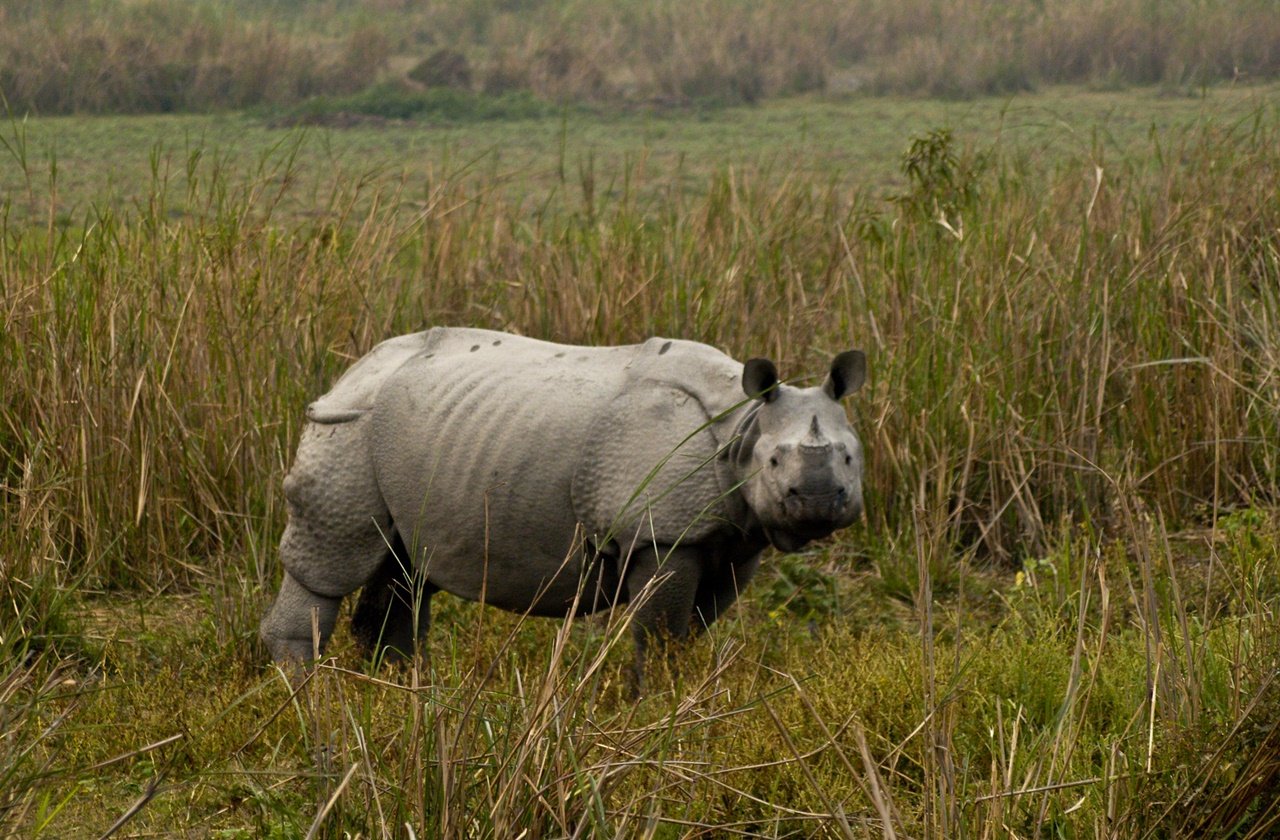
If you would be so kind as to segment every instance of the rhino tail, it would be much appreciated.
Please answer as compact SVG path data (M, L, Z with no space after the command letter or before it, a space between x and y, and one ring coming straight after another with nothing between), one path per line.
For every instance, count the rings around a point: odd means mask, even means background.
M354 421L365 415L373 406L378 392L387 379L414 356L425 352L445 333L438 328L397 337L381 342L351 366L338 380L328 392L307 407L307 419L318 424L339 424Z
M316 401L306 407L306 417L309 422L329 425L346 423L361 418L370 409L364 408L353 408L326 404L322 401Z

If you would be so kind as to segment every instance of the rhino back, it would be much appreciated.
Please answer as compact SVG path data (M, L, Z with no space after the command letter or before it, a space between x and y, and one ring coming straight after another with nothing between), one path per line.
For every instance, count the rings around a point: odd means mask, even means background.
M349 422L362 416L372 408L376 394L388 377L406 361L426 349L433 331L427 331L400 336L381 342L349 368L325 395L311 403L306 410L307 419L313 423L332 424Z
M688 395L701 388L709 402L731 404L739 365L706 345L657 339L638 345L604 348L566 346L479 330L436 330L427 347L394 370L378 393L373 416L371 447L379 487L400 533L433 583L455 594L511 609L561 613L578 588L580 555L572 552L579 528L583 512L573 499L575 474L605 462L615 465L613 477L620 488L637 487L658 461L703 422L706 411L678 418L690 429L633 430L621 455L601 433L629 421L609 413L650 393L660 400L676 386ZM595 499L587 529L603 529L617 512ZM637 452L636 437L651 445ZM542 587L543 595L535 604L532 596Z
M339 424L357 419L372 409L377 395L384 383L408 360L425 353L441 354L482 343L497 346L505 339L525 343L531 340L486 330L465 328L436 327L423 331L394 337L380 342L344 372L329 391L306 407L308 421L323 424Z
M453 593L511 609L529 609L532 594L555 578L559 582L543 595L549 611L559 611L577 588L578 568L560 570L573 546L576 524L569 492L576 456L598 405L606 403L621 385L625 348L595 349L569 348L515 337L460 329L399 367L380 391L373 417L371 447L378 484L398 530L433 583Z

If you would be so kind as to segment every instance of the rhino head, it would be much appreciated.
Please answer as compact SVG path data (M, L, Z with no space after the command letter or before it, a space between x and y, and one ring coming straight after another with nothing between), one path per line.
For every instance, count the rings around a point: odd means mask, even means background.
M742 383L745 393L754 399L738 425L738 438L730 454L744 498L771 544L784 551L796 551L812 540L819 539L853 523L862 513L863 450L839 400L858 389L865 381L866 361L862 351L852 350L836 355L825 382L819 387L801 388L780 384L775 364L766 359L750 359L744 366Z

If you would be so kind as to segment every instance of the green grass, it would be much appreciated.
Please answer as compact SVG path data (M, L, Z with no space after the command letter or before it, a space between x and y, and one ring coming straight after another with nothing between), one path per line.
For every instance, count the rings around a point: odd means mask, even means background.
M1177 837L1210 818L1217 798L1233 794L1243 763L1261 758L1274 735L1276 698L1268 663L1241 660L1241 644L1275 657L1274 594L1245 587L1201 617L1206 627L1181 637L1175 611L1161 617L1166 667L1188 652L1204 665L1173 669L1150 706L1140 570L1118 545L1097 554L1089 540L1066 540L1033 581L965 570L969 594L937 598L930 634L921 635L921 604L888 600L876 575L837 564L846 605L823 617L816 632L768 610L767 577L729 622L685 654L671 691L658 687L637 707L622 699L627 651L609 649L607 622L527 621L442 598L428 669L366 676L344 635L336 639L332 664L292 701L283 681L253 660L249 626L222 642L218 595L87 601L84 638L97 647L89 677L80 669L40 705L40 725L71 707L75 715L56 733L58 756L51 781L35 788L65 805L50 836L96 835L146 791L155 795L129 826L134 832L230 832L229 836L301 836L351 767L357 768L325 825L330 837L346 831L378 835L407 820L423 836L453 829L502 837L520 829L556 835L584 820L600 829L640 830L657 813L677 837L692 825L731 826L757 833L837 834L836 803L849 823L878 836L877 795L901 833L978 837L985 827L1007 825L1019 833L1091 831L1110 809L1127 837L1149 827ZM1216 561L1216 573L1237 586L1254 563L1275 579L1277 523L1248 517L1217 532L1230 544ZM34 805L22 825L36 824Z
M773 836L1267 836L1276 813L1280 574L1279 345L1280 128L1269 88L1219 88L1199 99L1062 90L1004 101L794 100L679 115L568 113L534 119L439 125L426 121L296 133L248 116L35 119L6 126L0 260L0 828L16 836L98 836L122 818L126 832L236 837L371 836L469 836L742 833ZM267 664L255 628L279 575L274 550L285 518L280 491L308 402L378 339L438 322L493 327L572 342L624 342L664 333L776 358L785 374L812 371L851 342L868 350L871 379L852 407L867 453L867 521L802 557L771 556L735 614L683 653L638 705L625 700L626 616L569 623L519 618L440 597L427 661L404 670L363 665L342 629L325 664L296 695Z
M24 120L2 136L28 163L24 168L11 153L0 170L0 192L11 202L10 219L46 218L51 209L61 224L79 224L92 206L129 207L156 193L155 172L162 174L172 216L200 210L186 201L189 166L198 178L225 177L239 184L280 163L296 148L283 201L284 216L313 215L330 200L336 182L405 186L399 200L410 205L440 182L466 180L537 209L546 203L574 210L582 208L584 183L592 183L601 198L614 199L623 191L663 202L671 189L694 195L704 192L708 176L724 167L798 174L850 190L888 193L906 186L898 164L912 139L938 127L951 128L961 146L1027 156L1027 166L1053 168L1069 160L1093 159L1126 165L1157 164L1161 148L1173 149L1195 125L1275 118L1276 85L1209 88L1202 96L1167 96L1151 89L1116 93L1062 87L1035 94L960 102L890 98L799 99L768 102L759 106L684 112L591 112L576 107L532 119L507 119L479 123L427 120L341 128L280 129L269 115L69 117ZM57 161L57 181L51 188L47 161Z

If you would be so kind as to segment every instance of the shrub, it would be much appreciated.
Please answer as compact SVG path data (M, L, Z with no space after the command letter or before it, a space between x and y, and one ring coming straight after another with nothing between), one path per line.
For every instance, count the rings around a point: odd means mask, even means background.
M408 74L408 79L428 87L441 87L469 89L472 83L472 73L469 61L463 53L449 48L441 48L431 54L413 67Z

